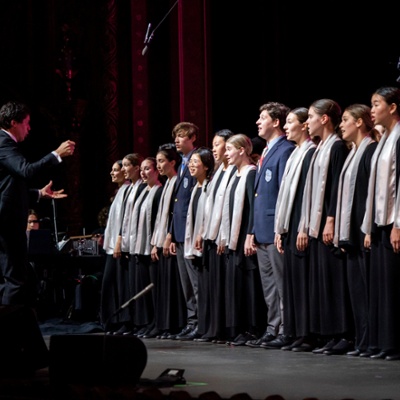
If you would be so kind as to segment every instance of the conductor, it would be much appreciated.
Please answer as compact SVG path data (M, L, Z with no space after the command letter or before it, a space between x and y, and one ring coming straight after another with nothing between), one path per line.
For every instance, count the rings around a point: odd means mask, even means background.
M24 141L30 130L30 111L26 105L12 101L3 105L0 109L0 305L23 306L34 307L35 293L34 282L30 282L28 268L26 229L26 224L29 206L39 201L43 198L52 199L58 199L67 197L63 190L52 191L52 180L41 189L30 189L28 183L31 178L42 173L46 169L61 162L64 157L73 155L75 147L75 142L68 140L60 144L58 148L36 162L31 163L27 161L20 151L18 143Z

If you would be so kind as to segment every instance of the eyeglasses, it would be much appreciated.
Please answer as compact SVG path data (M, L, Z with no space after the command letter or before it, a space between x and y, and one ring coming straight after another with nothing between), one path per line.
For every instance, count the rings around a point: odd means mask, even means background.
M37 220L28 220L28 224L33 224L31 223L35 224L33 223L38 223L41 221Z

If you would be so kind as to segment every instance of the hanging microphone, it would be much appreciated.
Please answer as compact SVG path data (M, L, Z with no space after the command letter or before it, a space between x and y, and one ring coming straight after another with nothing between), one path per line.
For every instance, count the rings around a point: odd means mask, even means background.
M148 45L149 45L151 40L153 39L154 33L156 30L162 23L167 17L170 13L177 5L179 0L176 0L172 7L170 8L166 14L153 30L151 34L150 35L150 30L151 26L150 22L147 29L147 31L144 42L146 46L143 48L142 53L143 57L145 55L148 49Z
M146 42L148 41L151 27L151 23L149 23L148 26L147 31L145 37L144 43L148 43Z
M142 52L142 56L144 56L147 52L148 48L147 44L143 49Z
M143 48L142 53L143 57L146 53L148 49L148 44L149 46L151 39L152 41L154 30L153 32L150 36L151 23L149 23L147 29L144 41L144 43L147 45Z

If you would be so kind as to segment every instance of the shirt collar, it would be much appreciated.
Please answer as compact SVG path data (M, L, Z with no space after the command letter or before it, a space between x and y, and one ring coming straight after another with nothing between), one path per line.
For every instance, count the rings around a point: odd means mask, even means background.
M279 136L275 138L266 144L268 144L268 151L271 150L272 147L281 139L283 135L282 135L280 136Z
M2 130L7 134L17 143L18 143L18 142L15 136L14 135L3 128Z

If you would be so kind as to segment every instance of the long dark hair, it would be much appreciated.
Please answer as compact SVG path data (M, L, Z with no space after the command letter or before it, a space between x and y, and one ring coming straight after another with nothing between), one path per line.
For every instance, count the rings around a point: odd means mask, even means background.
M388 105L392 104L396 104L397 106L397 110L396 108L397 115L400 115L400 88L396 87L391 87L387 86L389 87L382 87L378 89L373 93L382 97Z
M340 134L340 130L338 128L341 121L341 114L342 116L341 108L337 102L331 99L320 99L313 102L310 107L313 107L318 115L323 116L325 113L329 117L336 132Z
M206 178L208 181L211 177L213 173L215 164L215 160L212 151L207 147L203 146L198 148L197 148L193 151L192 156L195 154L198 154L204 166L208 168L206 174Z
M168 161L175 161L174 169L177 171L182 161L182 158L178 152L177 153L176 147L174 143L165 143L167 144L160 145L158 149L157 153L160 153L164 155Z

